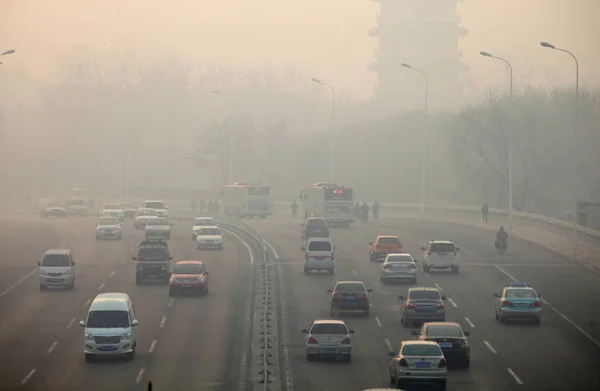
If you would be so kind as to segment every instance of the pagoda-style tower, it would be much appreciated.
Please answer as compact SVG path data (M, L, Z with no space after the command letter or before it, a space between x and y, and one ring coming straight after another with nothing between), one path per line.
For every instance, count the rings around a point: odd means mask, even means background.
M432 110L456 108L461 99L459 80L460 73L468 68L460 62L461 53L458 49L458 39L467 35L469 31L459 26L461 19L458 13L458 3L465 0L370 0L380 3L380 13L377 19L378 27L371 29L368 34L379 39L379 49L375 51L376 62L370 65L369 70L376 72L378 77L378 84L375 91L375 98L382 108L393 111L423 110L424 81L422 76L417 72L401 67L402 62L426 72L429 82L429 105Z

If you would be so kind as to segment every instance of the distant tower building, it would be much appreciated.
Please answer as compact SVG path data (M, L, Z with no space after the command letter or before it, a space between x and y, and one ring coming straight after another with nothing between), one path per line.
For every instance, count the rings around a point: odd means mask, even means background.
M423 110L424 78L417 72L401 67L400 63L406 63L425 72L429 81L429 105L432 110L456 108L461 99L460 84L459 80L461 72L468 68L459 61L461 56L458 47L458 38L467 36L468 31L459 26L461 19L458 13L458 3L465 0L370 0L380 3L380 13L378 17L378 27L371 29L368 34L379 39L379 49L375 52L376 62L370 65L369 70L377 72L378 82L375 93L375 100L381 108L387 111Z

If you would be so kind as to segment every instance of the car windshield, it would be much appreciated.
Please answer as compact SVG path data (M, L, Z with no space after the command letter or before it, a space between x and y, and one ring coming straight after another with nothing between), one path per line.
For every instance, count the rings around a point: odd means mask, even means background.
M109 209L107 210L116 209L122 209L120 205L118 204L105 204L103 208L104 209Z
M398 238L396 237L386 237L382 238L379 238L377 242L379 244L400 244L400 242Z
M310 334L328 334L345 335L349 333L345 325L341 324L314 324L310 331Z
M118 225L119 223L119 219L114 217L103 217L98 220L98 225Z
M152 226L164 226L168 225L168 223L167 219L151 219L147 221L147 225Z
M426 336L431 337L451 337L462 338L463 335L460 327L455 325L429 325L426 329Z
M313 220L309 220L309 222L307 224L308 227L313 228L325 228L327 227L325 221L320 219L317 219Z
M62 207L62 205L58 203L52 202L50 203L46 203L46 207Z
M390 263L412 263L413 261L411 256L407 255L396 255L394 256L388 256L387 258L387 262Z
M365 292L366 290L363 284L361 283L355 282L357 283L351 282L353 283L339 283L336 285L335 292Z
M137 213L138 216L157 216L157 212L153 210L147 209L149 210L139 210Z
M439 292L431 290L419 291L421 290L414 290L416 291L411 291L409 294L409 299L414 300L440 300L441 296Z
M442 356L442 352L438 345L422 344L412 344L408 345L405 345L402 350L402 356L425 356L429 357L434 356Z
M86 323L86 328L125 328L129 327L129 316L128 311L118 310L111 310L109 311L91 311L89 314L88 319Z
M533 299L537 298L537 296L534 291L533 289L507 289L506 291L505 298L510 299Z
M215 221L212 219L196 219L193 225L196 226L215 226Z
M166 248L156 247L152 247L148 248L141 248L138 253L138 260L146 260L150 261L155 260L163 260L168 259L169 255Z
M189 264L177 264L173 270L173 274L202 274L204 273L204 269L203 265L199 264L191 264L187 263Z
M146 208L157 209L165 209L163 202L146 202L145 205Z
M220 235L221 233L219 229L217 228L204 228L200 230L199 230L198 234L201 235Z
M47 267L66 267L70 266L69 257L65 254L46 254L43 259L42 262L42 266Z
M454 244L450 243L433 243L430 248L431 252L440 253L451 253L455 251L455 248Z
M308 247L308 251L331 251L331 243L328 241L313 241L311 242L310 242Z

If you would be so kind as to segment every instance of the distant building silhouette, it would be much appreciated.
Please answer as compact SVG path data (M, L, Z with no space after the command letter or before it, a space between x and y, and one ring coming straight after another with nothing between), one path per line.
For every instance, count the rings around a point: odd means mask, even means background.
M378 26L369 31L370 36L378 38L380 47L375 51L376 62L370 65L369 70L377 73L378 83L375 92L375 101L386 111L399 111L422 110L424 98L424 81L421 74L401 67L401 63L406 63L425 72L429 80L429 105L432 110L455 108L462 99L459 80L461 73L468 68L460 62L461 55L458 49L458 39L467 35L468 31L460 26L461 19L458 13L458 3L465 0L370 0L380 3L380 13L377 18Z

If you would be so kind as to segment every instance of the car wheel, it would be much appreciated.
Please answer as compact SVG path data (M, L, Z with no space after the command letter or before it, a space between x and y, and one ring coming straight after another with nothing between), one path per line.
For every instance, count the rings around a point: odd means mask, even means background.
M396 379L394 375L392 373L391 368L389 371L389 381L391 385L394 385L396 383Z
M312 355L307 353L306 356L307 360L309 361L313 361L313 357Z
M541 323L541 317L539 318L534 318L533 323L535 325L540 325Z
M410 282L414 285L417 285L418 284L418 280L419 279L415 278Z
M40 284L39 289L41 291L43 291L47 288L45 286L41 285Z
M140 284L142 282L143 278L141 276L137 275L136 276L136 285Z
M170 289L169 290L169 296L172 297L174 296L174 292Z
M306 267L304 267L304 274L308 275L309 273L309 269Z
M499 315L497 311L495 309L495 320L499 321L497 320L499 320Z
M336 306L331 306L330 309L330 316L332 317L336 317L338 311L337 310Z
M445 380L441 380L439 383L439 388L441 391L445 391L447 388L447 381Z
M333 275L335 274L335 269L333 268L331 269L330 270L330 274Z
M351 355L347 355L346 357L346 361L347 363L351 363L352 361L352 357Z
M370 309L367 309L363 311L363 314L367 317L371 316L370 315Z
M404 327L410 327L411 323L407 318L403 317L402 319L402 323Z
M91 354L85 353L85 362L89 363L90 362L91 362L94 356Z
M453 267L451 268L452 272L452 273L457 274L459 274L459 267Z
M469 369L470 367L470 359L466 359L463 364L463 366L465 369Z
M135 346L132 348L132 352L128 353L127 354L127 359L131 361L132 360L134 359L135 355Z
M423 271L424 273L428 273L430 272L430 268L425 265L423 265Z
M396 386L396 389L403 389L404 387L404 382L398 378L396 378L396 383L395 381L396 385L395 383Z

